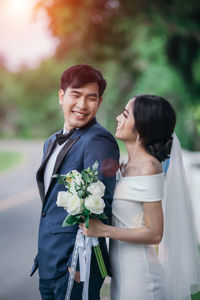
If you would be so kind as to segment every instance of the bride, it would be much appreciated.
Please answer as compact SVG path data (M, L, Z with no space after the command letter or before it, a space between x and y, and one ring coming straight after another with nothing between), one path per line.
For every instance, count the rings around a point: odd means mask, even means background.
M104 224L99 220L90 220L89 230L82 224L83 232L86 236L105 237L110 238L110 254L113 276L111 282L111 300L190 300L190 294L197 292L200 288L200 273L198 247L193 222L192 212L183 168L180 145L174 131L176 120L175 112L169 102L160 97L149 95L139 95L129 101L124 110L117 118L118 125L115 136L126 144L128 155L128 162L121 165L115 190L113 204L112 226ZM170 157L169 167L161 163Z

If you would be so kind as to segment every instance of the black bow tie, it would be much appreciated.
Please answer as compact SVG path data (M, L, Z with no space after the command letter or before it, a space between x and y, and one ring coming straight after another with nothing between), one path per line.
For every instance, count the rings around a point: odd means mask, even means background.
M72 129L66 134L56 134L56 142L60 145L64 143L76 130L74 127L73 129Z

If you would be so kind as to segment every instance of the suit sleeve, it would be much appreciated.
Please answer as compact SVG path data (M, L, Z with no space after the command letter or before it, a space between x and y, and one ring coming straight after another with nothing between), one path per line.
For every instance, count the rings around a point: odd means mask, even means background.
M105 133L99 134L90 139L85 146L83 165L83 169L87 169L87 168L92 166L96 160L99 164L99 178L104 184L106 188L104 197L105 205L104 212L108 217L111 222L112 204L113 195L116 181L116 172L118 168L119 160L119 149L117 144L114 138L109 134ZM67 263L67 266L71 266L72 255ZM76 270L80 271L79 261L77 264ZM107 219L105 222L107 223Z
M106 188L104 196L105 206L104 212L108 217L110 221L112 209L111 207L116 180L116 172L118 168L119 162L119 149L117 144L114 138L109 134L106 133L104 134L95 135L87 144L85 148L84 157L84 169L92 166L96 160L99 164L99 170L98 168L99 176L99 180L103 182Z

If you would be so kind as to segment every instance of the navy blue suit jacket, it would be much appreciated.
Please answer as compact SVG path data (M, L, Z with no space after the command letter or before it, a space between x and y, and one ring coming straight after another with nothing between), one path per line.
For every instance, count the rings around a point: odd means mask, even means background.
M38 253L35 259L31 274L32 275L38 267L40 279L51 279L59 277L67 271L67 267L71 265L71 258L76 235L78 229L78 225L62 227L62 223L66 216L66 211L61 207L56 206L57 195L59 191L63 191L65 186L58 184L57 179L52 178L46 196L44 193L44 172L46 164L56 145L56 134L54 134L44 143L44 153L42 163L38 171L36 176L41 199L43 204L42 209L39 229L38 248ZM111 218L111 205L116 181L115 177L115 173L118 167L119 155L119 151L118 146L114 138L108 131L98 124L95 118L83 128L77 129L68 140L58 155L54 169L53 174L65 174L74 169L80 172L84 169L92 166L96 160L99 162L99 179L103 182L106 187L104 199L106 205L105 210L106 215ZM107 248L105 239L101 238L99 239L103 255L108 272L110 275L110 268ZM98 267L96 260L93 253L91 263L91 272L97 271Z

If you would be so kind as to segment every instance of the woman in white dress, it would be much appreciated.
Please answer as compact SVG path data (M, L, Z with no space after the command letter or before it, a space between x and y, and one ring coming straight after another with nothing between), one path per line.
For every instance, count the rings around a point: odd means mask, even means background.
M82 226L83 232L86 236L107 237L111 239L110 248L110 255L113 275L111 283L111 300L179 300L190 299L190 287L191 283L196 284L197 277L200 278L199 273L194 275L194 269L188 271L191 275L187 282L183 280L180 275L182 270L177 270L174 261L174 275L173 270L166 272L165 268L166 264L172 264L169 258L171 244L173 233L168 239L168 232L176 232L176 227L169 230L170 226L170 219L166 223L163 216L163 205L162 201L164 196L165 174L162 168L162 162L169 157L173 139L173 134L176 121L176 115L171 105L164 99L160 97L149 95L141 95L135 97L129 101L124 110L117 118L118 125L115 136L124 142L126 146L128 154L128 162L122 165L119 172L113 200L113 209L112 226L104 224L98 220L91 220L89 230ZM163 235L165 223L167 231L165 234L164 245L161 250L161 254L165 253L160 261L156 251L155 245L161 242ZM191 248L189 253L196 258L198 256L197 251ZM170 279L174 276L177 281L174 288L173 280ZM191 265L189 260L187 266L183 271ZM197 259L194 264L198 265ZM176 235L175 239L180 237ZM178 251L181 249L177 246ZM194 238L190 243L194 242ZM194 289L195 292L199 289ZM178 275L176 279L176 272ZM187 283L189 287L186 288Z

